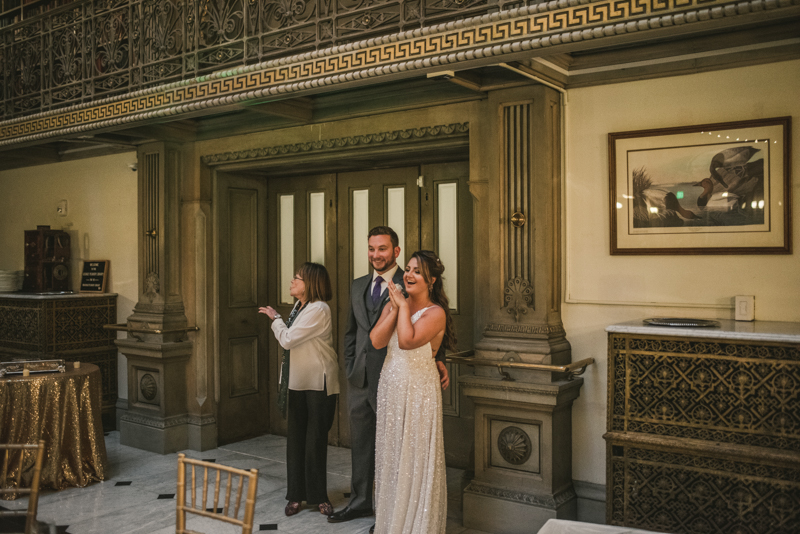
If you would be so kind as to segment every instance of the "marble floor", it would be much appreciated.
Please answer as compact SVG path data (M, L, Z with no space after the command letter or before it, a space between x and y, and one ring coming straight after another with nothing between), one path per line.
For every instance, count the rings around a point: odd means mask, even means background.
M84 488L72 488L61 491L44 491L40 497L38 519L55 527L47 529L53 534L169 534L175 532L175 500L177 464L177 454L160 455L121 445L118 431L105 435L108 458L107 480ZM375 517L362 518L345 523L331 524L314 508L307 508L291 518L284 515L286 483L285 458L285 437L266 435L203 452L185 451L187 456L245 469L255 468L259 470L254 532L271 530L281 532L339 534L347 533L366 534ZM328 447L328 481L329 495L335 508L340 509L347 501L346 495L350 490L351 457L349 448ZM447 534L483 534L461 526L461 490L467 483L463 471L447 468L448 496L448 515ZM187 527L208 534L232 534L241 531L230 525L190 515ZM0 501L0 505L8 509L24 509L27 505L26 498L13 501Z

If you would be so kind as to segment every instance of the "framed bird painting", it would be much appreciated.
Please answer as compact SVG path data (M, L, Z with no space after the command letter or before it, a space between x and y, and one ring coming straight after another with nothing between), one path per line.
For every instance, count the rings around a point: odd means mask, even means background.
M612 255L737 254L791 254L791 236L790 117L613 133L609 134L610 216L610 250Z

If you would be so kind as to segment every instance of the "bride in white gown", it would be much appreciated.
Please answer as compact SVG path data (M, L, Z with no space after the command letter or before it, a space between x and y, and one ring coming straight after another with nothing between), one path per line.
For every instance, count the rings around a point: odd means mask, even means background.
M379 383L378 392L376 455L376 519L375 532L379 534L445 533L447 504L443 440L441 386L434 356L442 343L451 350L455 348L455 337L449 313L449 302L443 290L441 277L444 267L432 251L418 251L411 257L405 270L404 282L408 298L397 288L389 283L390 306L385 307L381 317L369 336L377 349L389 345Z

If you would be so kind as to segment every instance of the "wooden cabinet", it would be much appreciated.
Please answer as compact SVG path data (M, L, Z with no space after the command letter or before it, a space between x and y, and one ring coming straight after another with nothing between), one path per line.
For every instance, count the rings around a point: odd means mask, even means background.
M99 365L102 379L104 426L110 425L113 429L116 402L118 394L116 334L112 331L104 330L103 325L116 323L117 294L65 294L57 295L14 293L0 293L0 361L8 361L19 358L62 358L68 361L79 361Z
M746 533L795 534L800 531L800 323L737 323L721 320L722 328L693 330L643 326L641 322L608 327L608 354L607 483L607 523L673 533Z

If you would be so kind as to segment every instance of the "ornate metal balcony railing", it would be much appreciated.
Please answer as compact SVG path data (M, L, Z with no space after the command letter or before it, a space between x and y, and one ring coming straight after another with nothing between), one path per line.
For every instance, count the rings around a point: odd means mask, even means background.
M0 109L4 120L109 97L167 83L198 77L212 72L369 38L478 15L504 8L534 2L494 0L77 0L63 5L65 0L39 1L39 15L15 17L8 10L0 14Z

